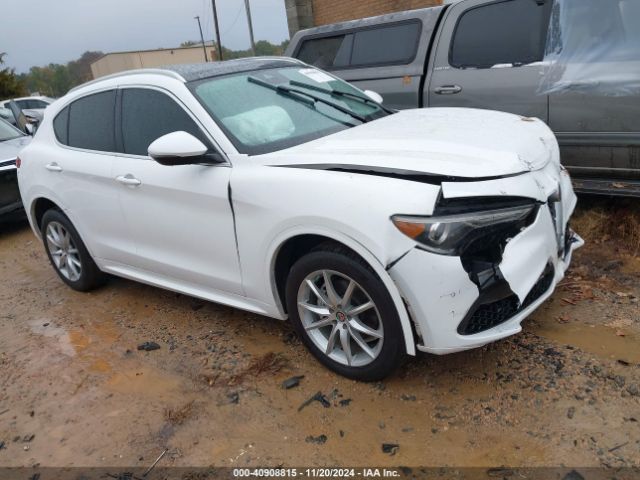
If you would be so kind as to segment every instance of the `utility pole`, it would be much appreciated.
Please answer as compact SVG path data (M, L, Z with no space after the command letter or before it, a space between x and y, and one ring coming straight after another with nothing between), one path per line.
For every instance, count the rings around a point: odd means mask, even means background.
M250 37L251 49L253 53L254 57L256 55L255 44L253 32L251 13L249 0L245 0L245 6Z
M216 0L212 0L212 5L214 20L214 25L216 37L216 41L218 56L218 60L221 61L223 60L222 47L220 37L220 32L218 20L216 4Z
M202 45L204 53L205 62L208 62L208 60L206 48L203 33L201 26L200 18L201 17L198 16L194 17L197 21L199 29Z

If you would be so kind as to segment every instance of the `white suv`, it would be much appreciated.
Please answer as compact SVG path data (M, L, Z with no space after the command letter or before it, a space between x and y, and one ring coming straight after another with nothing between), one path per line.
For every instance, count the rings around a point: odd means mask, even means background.
M442 354L477 347L519 332L521 321L550 296L581 240L566 225L576 203L569 177L559 163L558 145L552 133L541 121L498 112L460 109L428 109L393 112L378 103L374 92L364 92L331 75L293 59L259 58L127 72L82 85L50 106L32 143L20 153L19 185L30 221L60 278L75 290L88 290L101 284L106 272L280 319L290 319L307 347L323 364L345 376L365 380L379 379L390 373L404 355L420 351Z

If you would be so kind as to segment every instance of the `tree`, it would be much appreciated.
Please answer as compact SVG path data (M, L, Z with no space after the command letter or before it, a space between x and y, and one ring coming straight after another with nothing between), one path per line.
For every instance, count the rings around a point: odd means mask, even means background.
M24 83L19 76L15 74L15 70L7 67L0 70L0 99L5 99L18 97L26 95L27 91ZM7 53L0 53L0 66L4 64L4 58Z
M273 44L265 40L258 40L255 45L255 56L282 56L290 40L286 40L278 44ZM223 59L227 60L253 56L251 49L241 50L232 50L222 46ZM181 42L181 47L198 45L202 44L190 41ZM217 52L215 43L211 48L216 52ZM217 59L217 54L213 57Z
M40 67L35 66L30 69L28 74L23 75L23 81L30 92L37 92L41 94L56 97L62 96L67 93L69 89L86 82L92 79L91 64L99 58L103 56L103 53L98 51L88 51L83 53L79 59L69 62L65 65L59 64L49 64L48 66Z
M93 76L91 69L91 64L103 56L105 55L100 51L85 51L78 60L72 61L67 64L72 85L73 86L92 80Z

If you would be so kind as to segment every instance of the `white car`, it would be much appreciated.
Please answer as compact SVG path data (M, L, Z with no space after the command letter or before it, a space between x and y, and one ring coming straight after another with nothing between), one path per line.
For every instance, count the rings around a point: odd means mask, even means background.
M43 112L49 105L55 101L55 99L45 96L35 95L33 96L16 98L12 99L5 100L0 103L0 107L9 108L9 104L11 100L15 101L18 106L23 110L35 110L41 112Z
M388 375L404 356L419 351L443 354L478 347L521 331L521 322L549 296L569 265L572 251L583 243L567 226L576 202L569 176L560 164L557 141L542 121L499 112L445 108L391 112L376 101L374 92L364 92L331 75L293 59L259 58L120 73L83 85L52 104L32 143L20 153L19 186L30 221L60 278L75 290L88 290L101 284L106 272L279 319L290 319L306 346L324 365L349 378L374 381Z
M0 108L9 109L9 103L13 100L28 119L32 121L40 122L43 117L44 111L49 105L55 101L54 99L44 96L35 95L35 96L15 98L16 99L11 99L0 102ZM5 118L15 124L12 113L11 119ZM4 112L0 112L1 115Z
M38 110L43 110L56 100L45 96L35 95L33 96L16 98L0 102L0 107L8 108L8 105L11 100L15 101L21 109Z

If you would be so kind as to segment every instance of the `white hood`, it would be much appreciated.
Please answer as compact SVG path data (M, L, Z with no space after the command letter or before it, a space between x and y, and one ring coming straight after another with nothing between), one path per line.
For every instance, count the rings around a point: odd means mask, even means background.
M262 156L262 160L268 165L296 166L311 165L331 168L378 169L467 178L479 178L509 175L541 169L551 160L559 161L557 142L552 132L542 121L494 111L460 108L430 108L424 109L405 110L381 119L281 151Z

